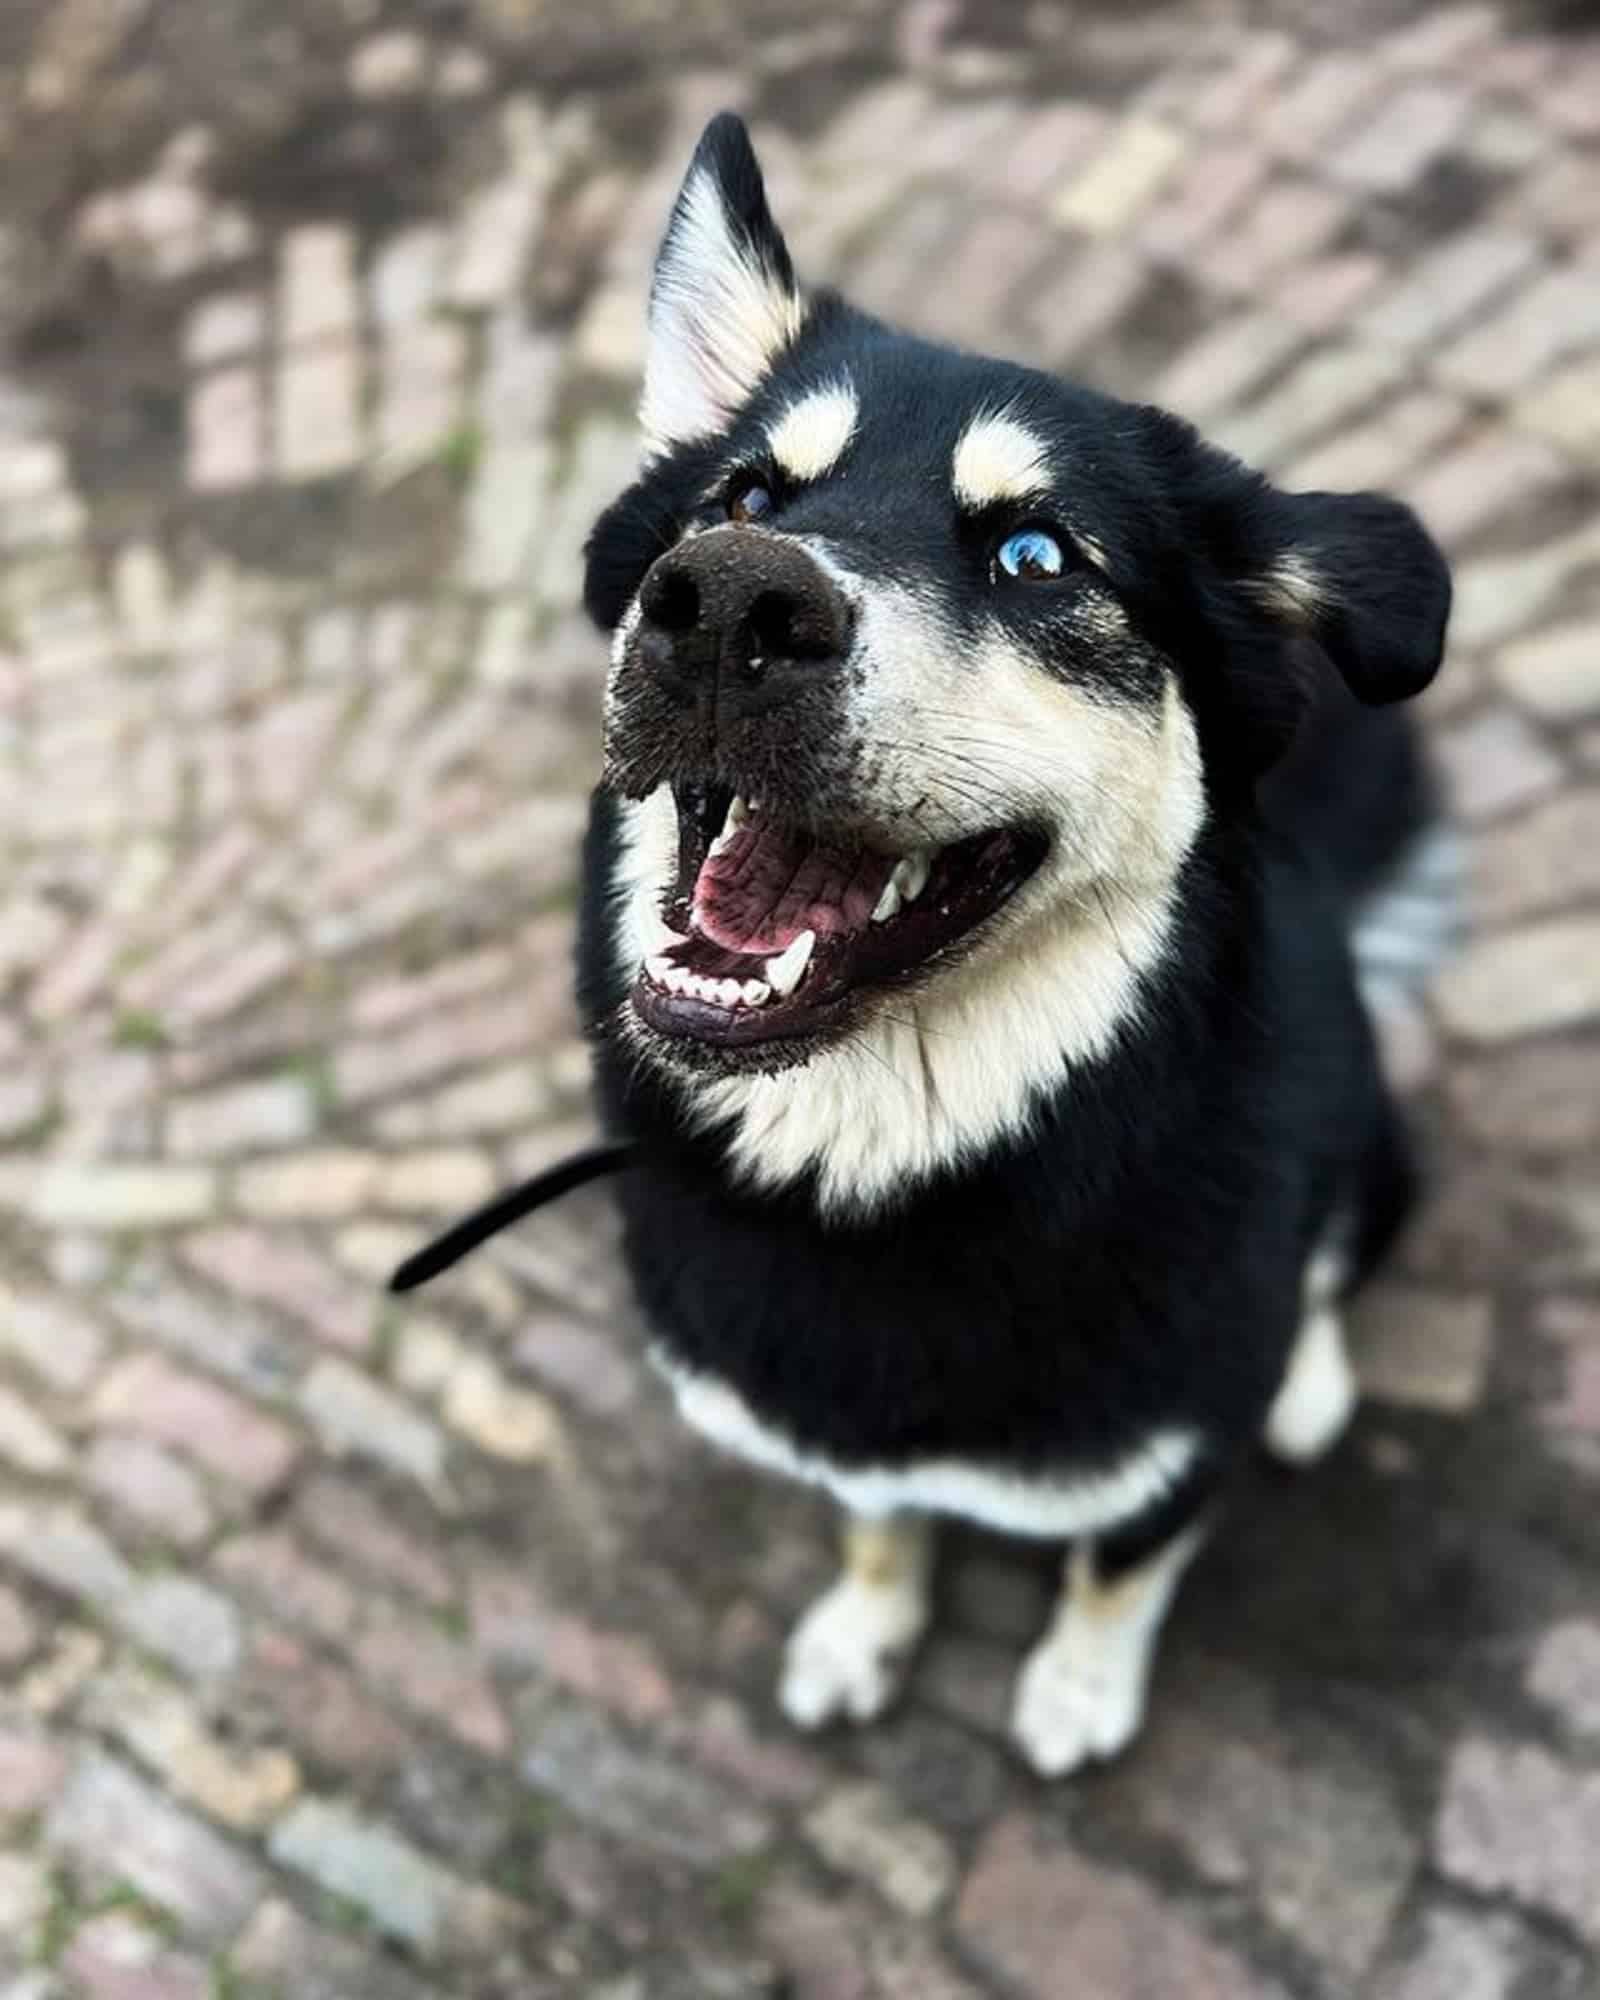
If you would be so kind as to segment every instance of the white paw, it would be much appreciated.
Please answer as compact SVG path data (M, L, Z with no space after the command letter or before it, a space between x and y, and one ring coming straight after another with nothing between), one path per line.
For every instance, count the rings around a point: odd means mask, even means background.
M882 1713L897 1692L909 1654L926 1623L926 1606L919 1591L869 1587L848 1576L833 1586L806 1614L788 1641L779 1692L780 1705L790 1720L803 1729L815 1729L840 1715L862 1723Z
M1012 1717L1013 1737L1030 1765L1043 1777L1064 1776L1092 1758L1105 1759L1122 1750L1138 1732L1144 1713L1145 1675L1143 1659L1131 1659L1127 1647L1104 1644L1093 1631L1070 1627L1045 1639L1027 1659L1019 1679Z
M1340 1320L1334 1311L1324 1308L1309 1314L1298 1334L1283 1384L1269 1410L1264 1433L1269 1450L1291 1465L1308 1465L1331 1449L1350 1422L1358 1401L1357 1385L1346 1354Z

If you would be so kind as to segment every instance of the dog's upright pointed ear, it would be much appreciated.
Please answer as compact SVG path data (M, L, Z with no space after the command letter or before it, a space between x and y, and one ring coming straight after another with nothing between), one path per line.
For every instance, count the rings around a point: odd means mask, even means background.
M720 430L756 389L778 355L798 333L805 314L787 248L769 212L761 172L742 119L723 112L707 126L683 182L657 259L650 298L647 357L640 420L651 455Z
M1276 620L1316 642L1360 701L1378 706L1413 697L1430 683L1440 664L1452 592L1445 559L1414 513L1402 503L1374 493L1281 493L1266 487L1257 511L1258 534L1240 585Z

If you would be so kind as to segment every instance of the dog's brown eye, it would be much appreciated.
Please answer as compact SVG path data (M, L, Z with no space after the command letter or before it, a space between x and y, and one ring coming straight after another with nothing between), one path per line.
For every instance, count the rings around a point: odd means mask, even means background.
M770 488L759 477L745 476L735 482L728 493L727 512L730 520L737 523L747 523L761 519L772 512L774 501Z

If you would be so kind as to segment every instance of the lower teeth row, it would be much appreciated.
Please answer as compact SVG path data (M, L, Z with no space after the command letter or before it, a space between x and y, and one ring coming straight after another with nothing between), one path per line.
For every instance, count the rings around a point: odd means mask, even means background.
M726 1008L762 1006L770 1000L773 988L765 981L709 978L672 965L664 959L652 958L646 968L655 983L676 994L697 998Z
M681 996L694 997L725 1008L755 1008L767 1004L775 993L784 998L793 993L808 968L816 941L816 933L808 929L797 936L782 952L765 960L767 979L710 978L676 965L664 955L652 955L645 960L645 971L656 985Z

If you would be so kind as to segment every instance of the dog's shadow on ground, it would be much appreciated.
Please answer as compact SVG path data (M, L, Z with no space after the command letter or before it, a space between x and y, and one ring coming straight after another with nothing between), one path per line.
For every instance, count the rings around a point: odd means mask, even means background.
M1415 1751L1446 1745L1488 1680L1515 1675L1527 1633L1572 1599L1573 1578L1548 1538L1556 1495L1508 1435L1503 1450L1465 1444L1455 1424L1367 1410L1330 1458L1306 1472L1286 1472L1262 1456L1241 1473L1219 1509L1209 1542L1185 1582L1157 1664L1153 1712L1182 1695L1184 1682L1220 1668L1271 1686L1282 1700L1388 1719ZM1059 1573L1060 1553L955 1526L946 1536L944 1616L959 1632L1022 1647L1047 1611Z

